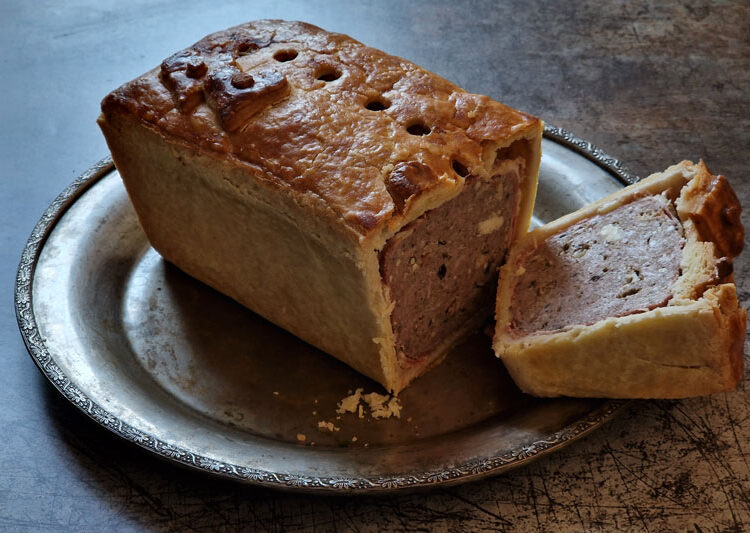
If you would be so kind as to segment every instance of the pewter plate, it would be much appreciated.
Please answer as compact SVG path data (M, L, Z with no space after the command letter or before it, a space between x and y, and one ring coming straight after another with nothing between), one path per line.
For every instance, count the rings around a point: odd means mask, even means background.
M42 372L68 400L110 431L174 462L233 479L272 487L347 493L389 491L460 483L497 474L553 451L599 427L625 403L620 401L568 399L539 400L521 394L491 352L489 337L478 333L400 395L402 417L383 420L336 413L337 403L353 390L384 392L376 384L169 265L148 244L109 157L76 180L51 205L36 226L23 253L17 277L15 303L20 329L30 354ZM617 161L565 131L547 127L534 223L549 221L616 190L636 179ZM333 431L319 426L320 422L333 423Z

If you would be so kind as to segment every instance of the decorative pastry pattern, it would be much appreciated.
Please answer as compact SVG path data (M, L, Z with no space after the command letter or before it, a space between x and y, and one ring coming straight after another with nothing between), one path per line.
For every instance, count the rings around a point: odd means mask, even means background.
M419 201L407 202L402 190L392 197L388 169L415 161L429 168L435 179L410 181L408 198L421 198L420 185L431 188L439 180L446 190L462 187L457 177L483 167L483 147L539 127L538 119L481 96L473 95L407 61L366 46L342 34L329 33L308 24L278 21L257 21L212 34L165 60L157 71L151 71L114 91L104 100L102 108L105 115L121 107L166 137L184 140L197 147L225 153L262 171L267 178L297 192L315 196L362 236L410 216L410 209L419 210ZM396 181L405 184L397 174Z
M411 197L428 188L438 181L438 177L431 168L419 162L412 161L398 163L391 172L386 183L386 187L393 200L398 212L402 212L406 203Z
M262 70L251 74L231 65L221 67L209 73L205 85L205 90L208 102L218 114L225 130L231 133L235 132L247 123L248 119L262 109L285 97L289 94L289 85L284 75L274 70Z

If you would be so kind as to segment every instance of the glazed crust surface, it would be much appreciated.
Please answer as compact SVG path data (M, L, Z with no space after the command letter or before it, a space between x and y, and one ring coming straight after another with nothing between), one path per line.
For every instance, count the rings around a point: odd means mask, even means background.
M543 125L540 120L481 96L473 95L410 62L366 46L345 35L331 33L305 23L269 20L246 23L211 35L165 60L161 65L110 93L103 101L99 122L147 239L162 256L190 274L397 393L479 325L468 321L437 348L425 365L399 368L391 319L395 303L381 277L378 254L393 235L425 213L447 203L463 192L469 176L494 180L511 168L519 170L517 211L509 241L527 231L535 197Z
M497 321L494 348L521 389L537 396L560 396L638 398L680 398L733 390L742 376L746 313L739 305L731 274L731 261L742 249L743 229L739 219L740 205L725 177L711 174L703 162L696 164L685 161L608 197L533 231L518 241L501 273L501 283L496 312ZM666 305L644 312L603 319L592 324L572 324L557 331L538 331L520 336L512 327L513 288L523 271L523 259L542 241L585 219L611 211L640 197L662 193L674 203L685 232L686 243L682 251L681 275L672 287L672 297Z
M346 35L331 33L306 23L265 20L245 24L212 34L164 61L161 66L111 92L102 102L103 117L120 112L136 118L162 135L203 150L212 151L251 167L252 172L301 197L314 196L359 235L389 228L394 231L435 203L420 199L426 193L447 198L458 193L463 181L454 169L464 167L472 174L484 174L492 150L517 138L538 136L541 121L482 96L474 95L408 61L363 45Z

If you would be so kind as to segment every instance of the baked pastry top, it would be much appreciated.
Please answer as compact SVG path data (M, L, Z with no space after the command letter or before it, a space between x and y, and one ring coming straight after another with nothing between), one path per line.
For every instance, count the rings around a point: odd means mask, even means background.
M331 33L306 23L265 20L245 24L212 34L165 60L161 65L109 94L102 103L103 114L120 111L138 119L161 134L253 167L253 173L290 190L300 203L342 218L351 231L361 236L377 231L392 232L439 202L456 194L462 175L485 173L495 158L496 144L540 128L540 120L482 96L471 94L412 63L363 45L346 35Z

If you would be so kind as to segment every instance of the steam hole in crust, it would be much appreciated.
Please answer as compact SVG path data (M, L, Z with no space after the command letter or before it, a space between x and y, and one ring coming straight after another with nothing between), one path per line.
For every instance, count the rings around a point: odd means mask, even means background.
M445 264L442 264L439 268L437 272L437 274L440 279L444 279L447 272L447 268Z
M380 111L384 110L388 108L390 104L381 99L375 99L368 102L365 106L368 110L375 111Z
M327 67L326 69L321 71L317 76L317 79L326 82L331 82L341 77L341 72L336 69L331 67Z
M298 54L297 50L281 50L274 53L273 57L276 61L283 62L287 62L292 60L296 58Z
M431 129L424 124L419 122L417 122L407 127L407 132L412 135L418 136L422 136L427 135L431 132Z
M457 160L454 159L452 162L452 167L453 169L459 176L464 177L468 176L469 173L467 167Z

